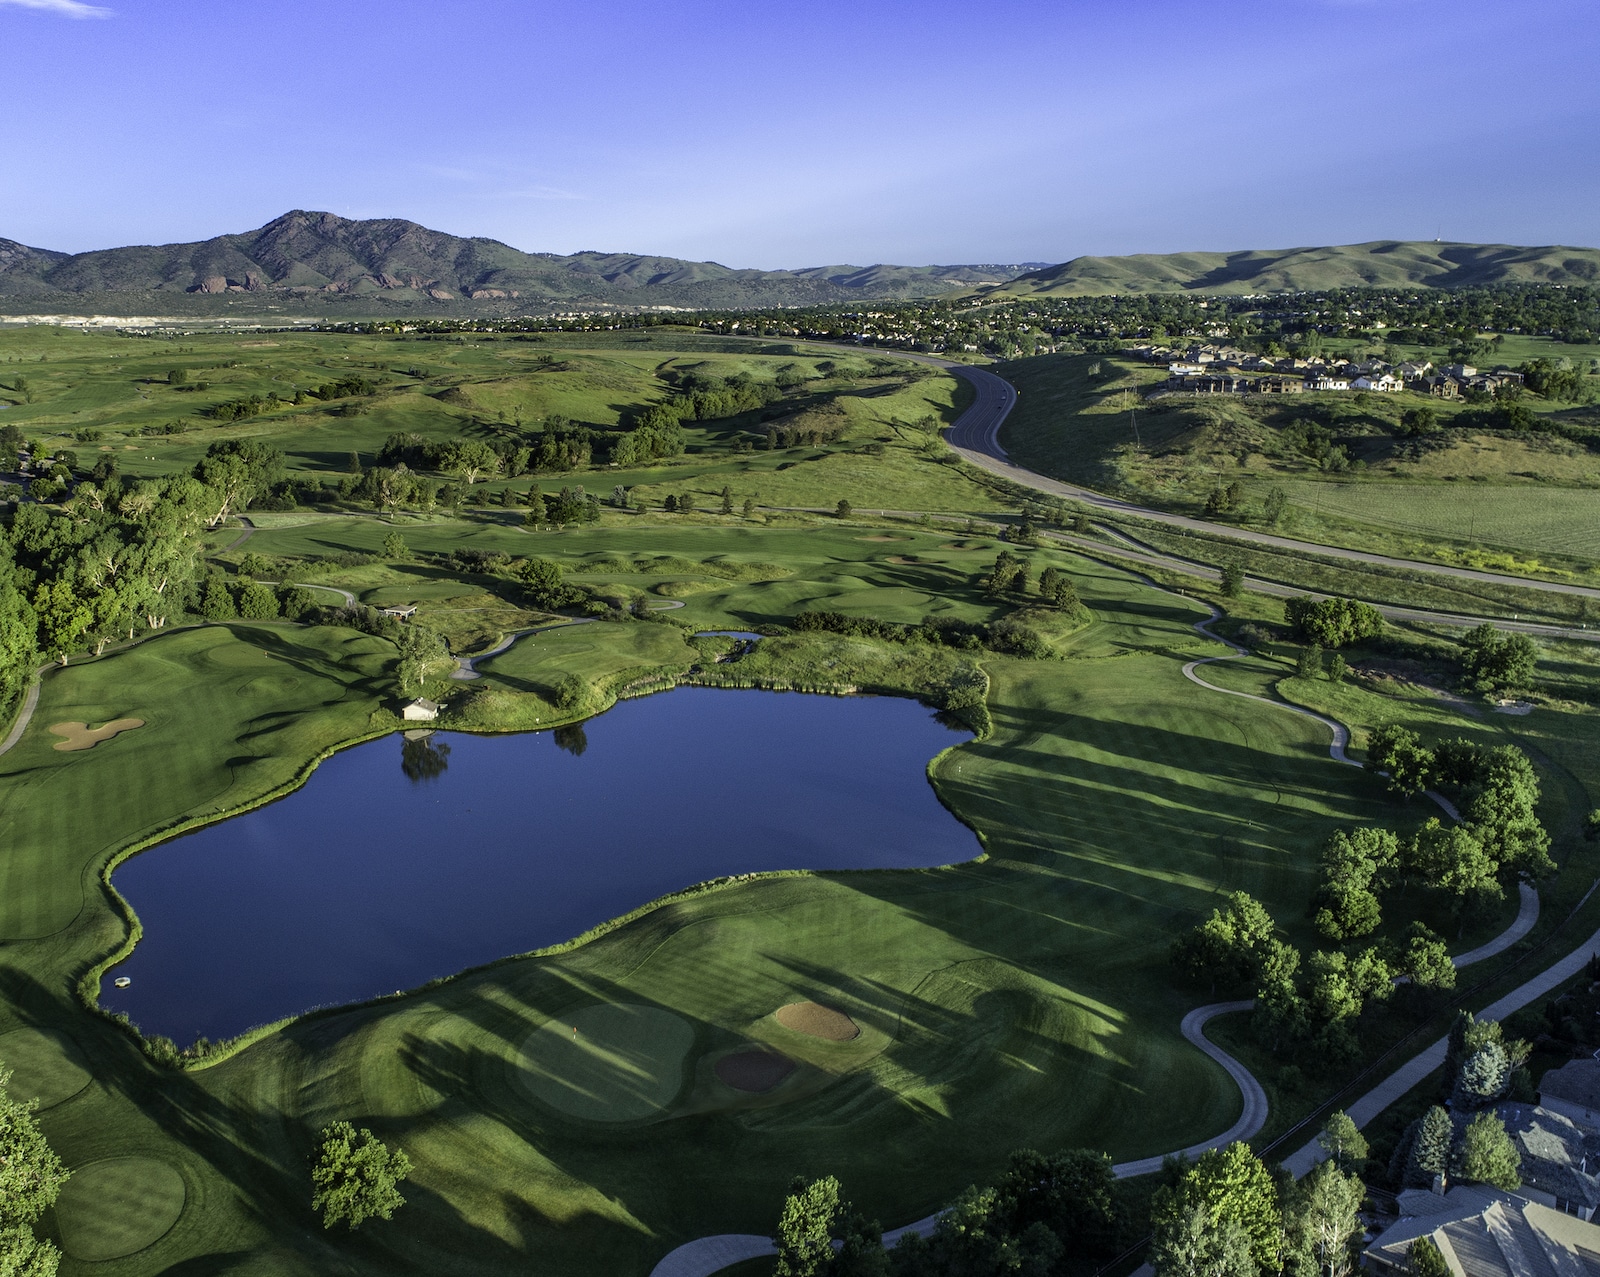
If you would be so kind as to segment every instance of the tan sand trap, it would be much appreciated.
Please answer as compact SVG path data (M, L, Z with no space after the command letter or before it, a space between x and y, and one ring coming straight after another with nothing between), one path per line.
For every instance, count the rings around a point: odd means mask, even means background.
M780 1054L764 1050L738 1051L715 1062L714 1071L719 1079L733 1089L749 1093L764 1093L770 1091L794 1071L795 1062Z
M61 751L77 751L89 749L124 732L143 727L146 720L135 718L119 718L92 729L84 722L62 722L49 727L49 732L65 738L54 745L54 749Z
M787 1029L827 1041L847 1041L860 1036L860 1029L850 1017L842 1012L815 1002L807 1001L781 1007L775 1014L778 1023Z

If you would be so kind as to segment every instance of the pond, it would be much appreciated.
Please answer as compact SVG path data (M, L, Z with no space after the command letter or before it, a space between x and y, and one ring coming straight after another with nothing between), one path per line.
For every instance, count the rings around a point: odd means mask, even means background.
M724 875L773 870L935 866L972 859L982 851L974 834L941 806L925 776L929 758L960 739L928 708L906 699L682 688L617 706L580 726L549 732L498 736L413 732L355 746L321 763L306 784L284 799L152 848L119 866L112 879L142 920L144 934L131 956L103 980L101 1004L183 1044L201 1034L214 1039L299 1011L405 989L476 964L564 941L664 894Z

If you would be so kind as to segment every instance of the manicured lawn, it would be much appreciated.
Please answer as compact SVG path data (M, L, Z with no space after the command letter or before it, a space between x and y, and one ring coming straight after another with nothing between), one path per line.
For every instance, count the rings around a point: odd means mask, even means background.
M1323 730L1281 711L1218 697L1181 678L1180 660L1218 650L1190 629L1201 609L1105 567L1046 551L1033 557L1068 566L1099 621L1062 642L1063 661L978 656L991 675L995 735L940 756L932 771L943 798L985 838L986 861L944 870L819 875L740 882L664 905L574 950L513 961L374 1007L309 1018L197 1073L163 1073L112 1026L74 1007L72 975L116 945L122 931L94 876L114 849L153 828L272 789L327 744L361 734L380 699L387 644L343 631L245 625L177 633L49 677L36 723L5 762L4 835L26 852L8 866L12 911L0 1029L47 1026L66 1032L98 1081L44 1113L45 1129L72 1165L136 1155L174 1166L191 1186L179 1222L126 1270L153 1273L189 1257L247 1252L276 1272L495 1273L537 1257L550 1273L642 1273L673 1244L708 1231L765 1230L791 1174L837 1172L863 1207L892 1225L918 1216L997 1167L1012 1146L1089 1144L1131 1158L1199 1139L1233 1120L1238 1093L1176 1030L1195 993L1174 987L1164 956L1170 941L1234 888L1257 894L1301 943L1314 851L1335 825L1401 818L1374 780L1328 760ZM909 527L902 534L824 523L795 528L609 527L537 537L543 550L576 566L670 557L701 565L709 589L669 616L709 627L782 620L804 605L908 621L940 606L971 619L993 614L973 585L998 545ZM345 1117L405 1146L417 1168L394 1223L326 1238L309 1215L305 1160L321 1124ZM595 624L540 635L485 663L486 684L543 691L564 671L593 677L694 658L675 624ZM819 635L768 661L813 675L891 668L903 650ZM764 1042L801 1066L768 1095L733 1092L710 1066L743 1042ZM809 998L846 1011L864 1031L849 1043L808 1042L773 1026L777 1007ZM149 724L81 754L52 751L45 724L143 716ZM260 532L258 542L369 537L371 520ZM407 533L461 539L494 530L440 522ZM621 1029L591 1017L610 1004L648 1008ZM594 1026L598 1056L555 1038ZM744 581L754 564L780 564L788 576ZM677 575L613 574L643 587ZM907 687L937 670L896 672Z

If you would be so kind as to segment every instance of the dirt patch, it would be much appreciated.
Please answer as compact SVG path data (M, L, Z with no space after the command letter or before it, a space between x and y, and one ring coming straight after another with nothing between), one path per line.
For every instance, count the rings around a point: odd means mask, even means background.
M791 1074L797 1066L787 1056L764 1050L744 1050L724 1057L715 1063L714 1072L719 1079L733 1089L748 1093L767 1093Z
M792 1031L828 1041L848 1041L857 1038L861 1031L858 1025L844 1012L810 1001L782 1006L774 1015L780 1025Z
M1498 713L1516 716L1524 716L1530 714L1534 707L1530 702L1515 700L1499 700L1494 707L1494 711Z
M89 749L124 732L143 727L146 720L135 718L119 718L92 729L84 722L66 722L55 724L48 728L49 732L65 738L54 745L54 749L61 751L77 751Z

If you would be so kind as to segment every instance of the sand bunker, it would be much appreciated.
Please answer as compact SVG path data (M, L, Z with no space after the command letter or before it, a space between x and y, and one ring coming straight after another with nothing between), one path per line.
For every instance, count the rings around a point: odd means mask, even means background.
M54 749L61 751L77 751L89 749L124 732L143 727L146 720L135 718L119 718L92 729L84 722L66 722L55 724L48 728L49 732L65 738L54 745Z
M716 1062L714 1072L721 1081L736 1090L749 1093L764 1093L770 1091L794 1071L795 1063L783 1055L763 1050L747 1050L726 1056Z
M832 1008L809 1001L783 1006L774 1015L779 1024L790 1030L828 1041L847 1041L860 1036L860 1028L848 1015Z
M885 535L870 535L860 537L855 539L865 542L883 543L905 541L911 538L897 536Z

